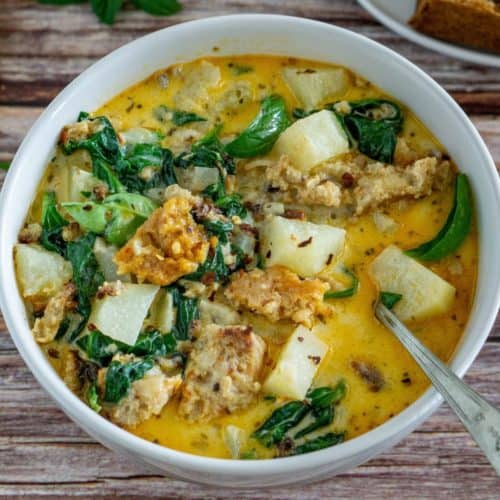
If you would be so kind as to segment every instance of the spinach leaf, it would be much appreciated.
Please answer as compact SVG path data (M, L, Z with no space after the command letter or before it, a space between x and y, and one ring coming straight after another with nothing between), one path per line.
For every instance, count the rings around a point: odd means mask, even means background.
M277 409L270 416L257 430L253 432L252 436L265 446L270 447L282 441L287 431L298 424L306 415L309 411L309 406L305 403L301 401L292 401Z
M102 408L100 404L99 403L99 397L97 389L97 385L94 381L88 388L86 396L87 402L91 409L98 413L100 412Z
M90 154L93 159L99 159L109 164L114 164L121 158L121 153L119 141L116 133L111 123L107 117L103 116L92 118L85 117L90 127L95 130L90 136L79 140L70 139L62 144L63 151L67 154L71 154L78 149L86 149ZM81 113L79 119L83 116Z
M158 206L156 203L149 198L135 193L118 193L120 194L109 195L104 201L104 205L112 209L117 208L125 208L146 220Z
M108 223L104 232L104 238L110 243L119 247L123 246L135 233L140 226L144 223L145 219L137 215L126 208L114 207L113 214L111 219Z
M379 298L383 305L389 309L391 310L402 298L403 297L402 295L397 293L387 292L382 291L380 294Z
M324 408L332 405L337 403L345 396L347 389L344 381L340 380L334 388L326 386L314 389L310 389L307 394L306 397L310 404L314 408Z
M55 192L45 192L43 196L42 205L42 218L41 216L42 232L40 238L41 244L48 250L56 252L63 256L65 255L66 243L62 237L62 233L63 229L68 223L60 214L57 209Z
M133 382L142 378L149 370L153 368L154 364L153 360L149 358L137 360L126 363L121 363L117 361L112 361L106 371L105 382L105 387L103 400L110 403L118 403L121 399L127 395Z
M9 169L10 165L11 162L7 161L1 161L0 164L0 169L3 170L7 171Z
M295 447L293 454L297 455L311 452L326 448L343 442L345 438L345 433L335 433L331 432L324 435L308 441L300 445Z
M166 356L174 353L177 345L176 340L172 334L162 334L156 330L139 334L135 344L131 346L107 336L99 331L95 330L77 340L76 343L85 353L88 359L93 361L102 366L108 365L115 353L133 354L137 356Z
M238 193L226 194L226 193L223 181L217 182L219 183L208 185L202 193L213 200L216 207L220 209L227 217L238 216L241 218L245 218L247 214L247 211L241 201L241 197Z
M229 240L228 235L234 228L234 224L230 221L216 220L202 220L201 223L209 234L217 236L219 242L223 244L228 243Z
M74 336L80 332L89 316L91 307L91 299L96 293L100 285L104 282L104 278L101 272L97 261L93 252L93 248L96 237L94 233L88 233L78 239L67 244L66 255L67 259L71 262L73 270L73 281L77 288L77 301L78 305L77 310L79 314L83 317L82 323L72 335Z
M198 299L185 297L179 288L176 287L172 287L168 289L172 295L174 305L176 308L176 313L175 324L172 333L175 339L180 340L188 340L191 327L193 321L199 318Z
M230 275L230 271L224 260L224 256L222 248L220 244L218 244L212 254L208 256L206 261L198 267L196 271L185 276L184 279L195 281L199 281L206 275L213 274L215 280L220 282L225 280Z
M175 166L179 168L185 168L192 166L211 168L217 168L222 176L226 174L235 174L235 165L234 160L230 154L225 150L224 146L220 141L217 134L220 132L221 126L216 127L193 145L190 152L181 153L175 160Z
M172 122L177 126L181 126L189 123L196 122L203 122L208 120L194 113L183 111L175 110L172 114Z
M324 407L316 408L312 408L312 416L314 417L314 421L309 425L302 429L294 435L294 439L300 438L320 428L332 423L334 418L334 409L332 405Z
M353 296L357 291L359 287L359 280L355 274L347 268L344 268L343 271L351 280L350 286L342 290L338 291L329 291L324 294L324 299L339 298L345 298Z
M473 204L471 192L468 180L466 174L458 174L455 181L455 189L454 204L443 227L433 239L413 249L405 251L405 254L426 261L432 261L441 259L457 250L470 232L472 221L472 206Z
M153 331L141 333L138 337L136 342L127 352L134 354L137 356L166 356L174 353L177 346L177 341L172 333L164 334L156 330Z
M226 151L231 155L236 157L245 158L251 157L267 153L271 149L281 133L289 126L290 122L286 109L285 101L279 96L273 95L265 98L262 102L261 108L258 115L240 135L226 146Z
M97 178L105 182L108 187L110 193L115 193L125 191L125 188L118 178L107 163L99 158L93 158L92 165L92 174Z
M176 0L131 0L134 6L150 14L158 16L162 16L174 14L182 9L181 4Z
M349 114L343 115L337 112L333 105L326 106L335 112L350 135L357 142L359 151L371 158L386 163L392 163L397 140L397 135L401 132L403 124L403 115L399 106L393 102L382 99L365 99L359 101L349 102L350 110Z
M68 202L61 204L67 213L79 224L82 229L98 234L102 234L106 227L108 221L109 209L104 205L93 202Z

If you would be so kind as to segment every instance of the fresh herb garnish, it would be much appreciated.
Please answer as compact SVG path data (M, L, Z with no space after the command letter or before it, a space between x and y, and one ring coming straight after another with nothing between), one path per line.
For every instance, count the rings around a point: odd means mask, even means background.
M472 221L472 196L468 180L466 174L458 174L455 181L455 194L453 207L443 227L433 239L413 249L405 251L406 255L426 261L432 261L441 259L457 250L470 232Z
M146 359L136 360L125 363L121 363L117 361L112 361L106 371L104 395L103 400L110 403L117 403L128 394L130 388L133 382L142 378L154 365L152 358L144 358Z
M273 146L281 133L289 126L290 122L287 112L285 102L280 96L274 95L265 98L262 102L260 111L256 117L240 135L226 146L226 150L231 156L243 158L251 157L267 153Z
M390 310L403 298L402 294L395 293L382 291L380 294L379 298L383 305L389 309Z
M137 8L153 15L160 16L165 16L173 14L179 11L182 7L178 0L132 0L133 5ZM102 23L112 25L115 21L116 15L122 9L123 0L90 0L93 11ZM60 6L80 3L84 3L88 0L38 0L42 4L60 5Z

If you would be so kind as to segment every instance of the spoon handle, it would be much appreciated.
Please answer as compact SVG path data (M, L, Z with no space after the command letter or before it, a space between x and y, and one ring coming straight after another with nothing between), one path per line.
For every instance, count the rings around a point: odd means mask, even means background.
M442 362L419 341L399 320L393 313L382 304L378 303L375 310L379 320L394 333L414 358L443 397L459 418L488 459L498 475L500 475L500 411L489 403L460 379Z

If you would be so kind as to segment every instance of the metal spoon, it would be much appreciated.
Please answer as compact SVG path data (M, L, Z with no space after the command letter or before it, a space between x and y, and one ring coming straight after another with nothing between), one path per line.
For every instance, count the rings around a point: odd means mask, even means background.
M392 331L417 362L430 380L459 418L488 459L498 475L500 476L500 411L489 403L460 379L442 362L420 342L414 336L391 311L378 301L375 308L376 317L388 328Z

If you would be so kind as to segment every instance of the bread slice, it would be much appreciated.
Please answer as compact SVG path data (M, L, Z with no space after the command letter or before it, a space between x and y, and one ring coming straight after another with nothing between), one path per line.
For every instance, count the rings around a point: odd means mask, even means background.
M417 30L431 36L445 40L456 44L467 45L494 52L500 53L500 2L496 0L419 0L416 11L409 24Z

